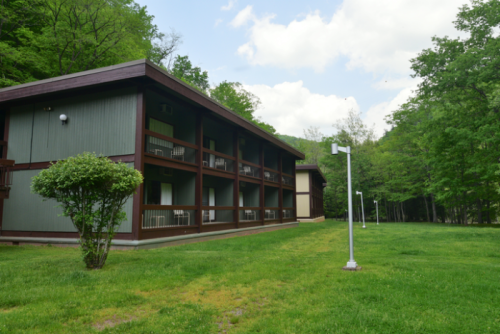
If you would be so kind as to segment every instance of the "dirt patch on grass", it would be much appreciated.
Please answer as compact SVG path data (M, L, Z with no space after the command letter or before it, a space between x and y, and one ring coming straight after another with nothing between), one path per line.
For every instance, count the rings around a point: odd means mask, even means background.
M125 316L127 317L118 317L117 315L113 315L112 317L94 324L95 325L91 326L100 331L101 331L107 328L111 328L121 324L124 323L130 322L137 319L137 317L130 315Z

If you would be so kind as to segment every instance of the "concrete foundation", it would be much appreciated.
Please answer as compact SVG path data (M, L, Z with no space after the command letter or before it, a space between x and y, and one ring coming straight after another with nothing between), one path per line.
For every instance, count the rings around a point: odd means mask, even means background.
M143 240L112 240L112 249L148 249L186 244L191 243L222 239L278 230L288 228L299 227L298 221L287 223L227 230L180 236ZM78 239L64 238L44 238L22 237L0 237L0 244L15 245L45 245L50 244L54 246L67 247L78 247Z

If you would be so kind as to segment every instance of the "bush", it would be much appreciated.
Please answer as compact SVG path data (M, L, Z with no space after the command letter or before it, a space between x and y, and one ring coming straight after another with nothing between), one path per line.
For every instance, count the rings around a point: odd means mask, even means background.
M44 200L53 199L60 203L63 210L62 215L69 217L80 235L80 243L87 268L100 269L105 263L113 237L121 224L126 218L123 206L143 181L143 176L139 171L130 168L124 163L115 163L108 158L90 153L83 154L63 160L51 165L48 169L41 171L37 176L33 177L31 189L33 193L42 196Z

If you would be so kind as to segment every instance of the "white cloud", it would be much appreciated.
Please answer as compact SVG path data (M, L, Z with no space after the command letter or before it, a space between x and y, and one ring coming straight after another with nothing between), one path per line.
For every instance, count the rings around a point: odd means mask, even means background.
M254 20L256 19L254 14L253 13L253 8L250 4L248 6L239 12L236 16L230 23L230 25L236 28L244 25L249 21Z
M215 22L214 27L216 27L221 23L224 21L221 19L217 19Z
M346 65L349 69L360 68L368 72L379 73L387 72L397 74L406 74L410 72L410 59L423 49L431 46L431 36L457 35L452 23L456 18L457 8L463 4L464 0L397 0L381 0L377 1L355 0L345 0L331 18L323 18L318 11L284 25L271 22L274 16L258 18L253 14L251 5L238 13L232 23L233 27L239 27L253 19L253 25L249 28L249 41L238 48L238 53L246 57L251 64L275 66L285 68L312 68L319 73L339 56L345 56L349 59Z
M399 106L407 102L409 97L413 95L413 91L417 89L417 81L413 86L402 89L399 93L395 98L390 101L381 103L373 106L369 109L363 119L365 123L370 126L374 125L376 137L381 137L384 133L385 130L389 130L390 126L386 122L384 118L388 115L397 110Z
M226 6L222 6L221 9L223 11L227 11L233 8L233 7L236 2L236 0L229 0L229 2Z
M285 82L272 87L265 85L245 85L244 88L259 97L262 102L262 107L254 113L262 118L262 120L274 126L279 133L301 137L303 136L303 130L311 126L318 127L322 133L329 136L336 132L333 124L339 120L346 117L350 108L359 111L359 107L356 101L353 97L341 97L333 95L326 96L312 93L304 86L302 81L295 82Z

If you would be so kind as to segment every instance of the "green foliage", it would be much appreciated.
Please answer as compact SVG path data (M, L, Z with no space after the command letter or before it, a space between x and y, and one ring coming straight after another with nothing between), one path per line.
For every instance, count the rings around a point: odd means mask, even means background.
M147 57L153 61L160 63L171 56L180 42L180 36L173 32L167 36L159 32L157 28L152 22L153 16L148 14L145 7L140 6L132 0L9 0L0 2L0 66L0 87L4 87L71 73L107 66ZM154 39L160 42L154 43Z
M210 90L210 96L215 100L222 104L233 111L271 134L276 134L276 129L271 125L262 121L260 118L254 116L254 112L258 109L261 104L261 102L259 98L250 92L246 91L243 87L241 83L224 81Z
M188 57L189 56L183 56L177 55L173 63L172 69L170 71L171 74L180 79L200 90L202 92L206 94L210 86L208 80L208 71L202 71L200 67L194 67Z
M63 209L63 216L70 217L80 236L80 240L84 261L88 268L100 269L105 263L111 245L111 241L122 221L126 220L126 215L123 209L124 204L134 193L143 180L142 174L134 169L129 168L123 163L115 163L108 158L89 153L84 153L78 156L59 161L37 175L32 179L32 192L39 195L45 199L55 199Z
M49 70L49 64L33 45L41 28L40 23L40 19L42 12L41 2L37 0L0 1L0 88L33 81L38 79L47 77Z
M355 259L364 269L352 274L341 270L349 257L347 244L348 232L346 222L328 222L313 224L302 224L298 227L248 236L148 250L116 251L101 271L86 271L75 255L79 252L72 248L0 245L0 332L11 333L190 333L288 333L402 333L454 333L500 333L499 308L500 274L498 244L500 229L426 224L367 224L367 230L355 223Z

